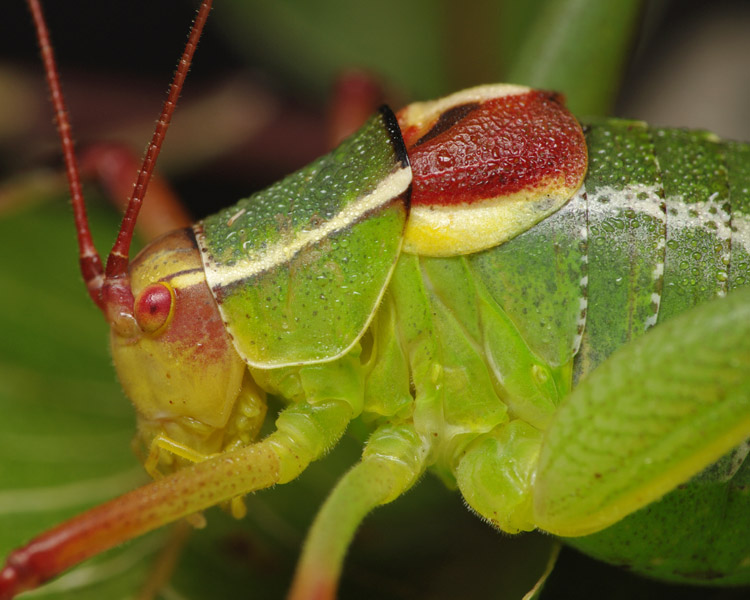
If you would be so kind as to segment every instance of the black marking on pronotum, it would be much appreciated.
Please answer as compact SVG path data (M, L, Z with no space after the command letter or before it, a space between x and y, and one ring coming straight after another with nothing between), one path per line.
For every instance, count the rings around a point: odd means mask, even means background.
M383 123L392 143L395 155L402 168L406 168L410 167L410 162L398 121L392 110L386 105L382 105L379 110Z
M452 127L457 123L465 118L480 107L479 102L472 102L453 107L443 112L430 130L417 141L414 145L414 148L438 136Z
M200 231L199 233L203 235L203 228L202 223L197 223L191 227L187 227L185 230L188 238L190 242L194 249L199 250L203 250L199 245L196 236L195 228L198 227Z

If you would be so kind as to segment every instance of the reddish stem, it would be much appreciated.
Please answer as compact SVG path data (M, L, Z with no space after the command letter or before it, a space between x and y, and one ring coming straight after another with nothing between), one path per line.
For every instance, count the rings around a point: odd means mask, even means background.
M140 169L140 159L126 145L113 143L100 143L91 146L81 153L80 164L83 179L96 179L106 192L108 197L117 207L120 212L124 212L133 189L132 176ZM136 225L141 236L150 241L166 233L191 226L192 220L187 211L167 181L156 172L152 176L147 194Z
M331 108L329 114L329 147L333 148L359 128L384 101L384 90L378 81L370 74L361 70L350 69L341 73L336 80L332 95Z

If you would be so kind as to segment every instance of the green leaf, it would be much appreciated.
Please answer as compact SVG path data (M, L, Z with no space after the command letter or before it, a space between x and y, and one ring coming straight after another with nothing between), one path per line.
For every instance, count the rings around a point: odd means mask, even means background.
M641 0L551 0L546 3L521 42L516 61L507 73L508 80L538 88L562 91L566 95L568 108L578 115L603 115L611 111L634 38L642 4Z
M426 99L477 84L505 81L564 92L574 113L582 115L601 115L611 110L637 29L643 1L639 0L539 0L520 2L512 0L468 0L458 3L446 0L382 0L376 4L329 0L312 3L301 0L280 0L272 3L230 0L216 12L231 40L253 60L263 62L267 68L292 80L294 86L314 91L321 99L327 94L336 75L344 69L354 67L370 70L386 83L416 99Z

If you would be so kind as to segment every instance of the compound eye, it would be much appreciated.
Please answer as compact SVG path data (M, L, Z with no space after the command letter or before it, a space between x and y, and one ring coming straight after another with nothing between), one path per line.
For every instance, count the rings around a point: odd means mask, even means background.
M151 284L142 290L135 302L135 317L138 324L143 331L150 334L159 333L166 328L174 311L174 303L175 297L173 288L168 283L159 283Z

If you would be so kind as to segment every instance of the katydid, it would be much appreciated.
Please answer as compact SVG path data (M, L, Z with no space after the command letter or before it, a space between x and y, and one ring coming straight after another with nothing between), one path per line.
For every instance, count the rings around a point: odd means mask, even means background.
M117 543L225 501L235 516L243 516L243 495L292 480L337 442L353 419L363 419L372 431L360 461L338 483L313 524L291 592L293 598L333 598L347 545L367 512L404 494L428 469L460 490L472 510L509 534L538 528L567 538L590 553L658 577L703 583L750 583L750 542L740 534L716 556L700 552L707 540L693 540L694 548L629 549L686 494L701 510L695 523L720 522L728 506L711 498L718 488L746 532L750 390L750 145L721 142L710 134L649 128L642 123L608 120L580 125L554 94L511 85L481 86L393 113L384 107L337 149L284 180L188 228L162 237L129 262L128 250L137 211L211 1L203 3L112 254L104 270L90 240L65 110L38 1L31 0L60 129L79 233L81 267L89 292L112 326L111 347L120 380L136 408L146 469L157 480L65 523L10 555L0 576L0 598L8 598ZM269 393L286 402L270 435L260 438Z

